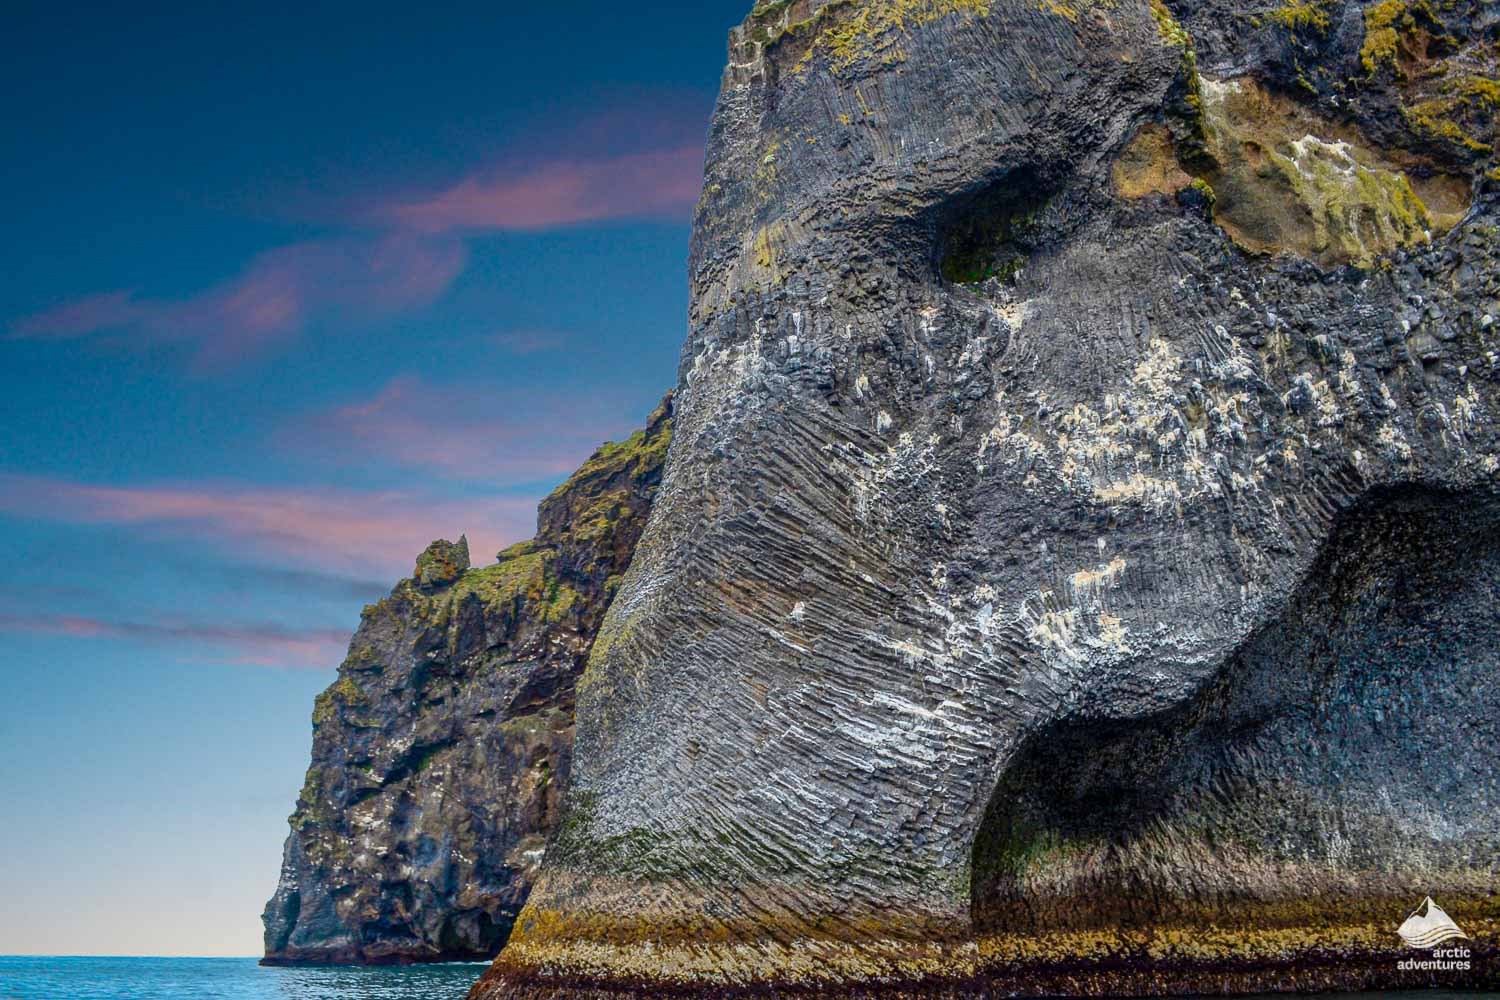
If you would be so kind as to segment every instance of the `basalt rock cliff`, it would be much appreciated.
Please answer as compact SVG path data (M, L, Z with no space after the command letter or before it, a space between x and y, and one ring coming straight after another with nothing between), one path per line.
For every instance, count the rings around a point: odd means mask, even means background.
M471 569L467 543L434 542L419 558L412 578L397 584L389 597L365 609L336 682L315 701L312 763L290 824L279 885L264 914L266 963L396 963L493 958L504 942L557 822L561 791L572 765L574 686L608 603L629 563L658 486L671 426L670 396L641 431L624 443L606 445L539 506L537 536L500 553L495 565Z
M1470 0L777 0L761 3L732 35L691 254L692 311L676 392L674 444L651 520L578 683L577 737L566 813L515 931L474 998L730 992L1149 993L1495 982L1500 908L1500 478L1500 167L1494 154L1500 7ZM1397 925L1430 893L1472 937L1470 970L1405 970Z

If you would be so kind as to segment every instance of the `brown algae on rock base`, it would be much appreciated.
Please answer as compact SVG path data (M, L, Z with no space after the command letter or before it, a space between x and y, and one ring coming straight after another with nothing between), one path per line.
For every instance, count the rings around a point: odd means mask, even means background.
M984 997L1000 995L1152 996L1194 993L1246 993L1279 989L1293 979L1302 990L1391 988L1430 985L1430 976L1400 968L1405 952L1393 929L1410 901L1391 898L1365 901L1358 912L1335 916L1306 901L1204 907L1155 922L1020 933L1000 932L964 937L934 933L932 928L869 921L825 922L821 932L777 939L758 923L744 939L725 934L722 926L664 914L654 922L619 924L606 913L595 916L591 935L578 914L563 915L527 909L503 957L470 992L470 1000L597 996L684 996L717 997L792 994L822 997ZM1470 968L1444 981L1454 988L1493 985L1500 903L1482 893L1450 902L1448 909L1469 933ZM1080 917L1099 900L1074 899Z

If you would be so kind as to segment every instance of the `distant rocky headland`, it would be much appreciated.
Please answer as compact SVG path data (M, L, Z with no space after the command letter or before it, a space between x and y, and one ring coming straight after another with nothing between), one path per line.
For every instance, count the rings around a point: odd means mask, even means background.
M630 443L605 448L542 506L537 539L474 571L464 545L435 544L387 601L368 610L338 680L315 707L315 753L267 920L267 960L406 961L499 955L471 1000L635 995L970 996L1500 986L1500 157L1500 5L1470 0L763 0L732 33L692 241L690 326L670 404ZM1467 970L1415 968L1397 928L1428 895L1466 932Z
M336 682L315 701L313 758L291 822L278 889L265 909L265 963L387 964L492 959L504 943L556 827L572 761L574 689L601 618L629 563L659 484L672 421L669 396L640 431L623 443L605 445L539 506L537 537L501 552L494 564L473 569L466 540L435 542L418 558L412 578L399 582L388 598L366 608Z

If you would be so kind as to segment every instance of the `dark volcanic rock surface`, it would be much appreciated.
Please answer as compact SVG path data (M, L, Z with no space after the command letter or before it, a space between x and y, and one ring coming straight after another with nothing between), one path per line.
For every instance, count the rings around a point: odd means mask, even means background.
M577 748L567 818L509 945L474 996L562 996L584 983L594 990L947 983L1005 992L1172 992L1417 983L1398 971L1396 925L1429 892L1460 921L1490 963L1459 984L1493 977L1500 869L1500 797L1493 746L1500 719L1500 520L1496 516L1500 366L1500 168L1494 155L1499 21L1494 3L1309 0L778 0L761 3L732 38L693 242L691 327L680 365L674 448L652 519L579 683Z
M467 542L435 542L418 558L413 578L399 583L388 598L366 608L336 682L315 702L313 762L294 812L278 889L264 911L266 962L394 963L491 958L506 938L553 831L572 761L574 686L605 610L628 566L657 489L671 429L670 396L641 431L624 443L606 445L539 506L537 537L503 551L494 565L471 569Z

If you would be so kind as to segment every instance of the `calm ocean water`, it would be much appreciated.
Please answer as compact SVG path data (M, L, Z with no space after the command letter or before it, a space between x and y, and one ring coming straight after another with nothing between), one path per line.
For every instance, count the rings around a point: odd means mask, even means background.
M337 968L261 968L254 959L92 958L83 957L0 957L0 1000L272 1000L461 1000L483 971L484 964L473 964L365 969ZM1323 994L1320 1000L1500 1000L1500 994L1432 991L1378 994Z
M485 969L484 963L396 968L262 968L252 959L36 957L0 957L0 1000L461 1000Z

